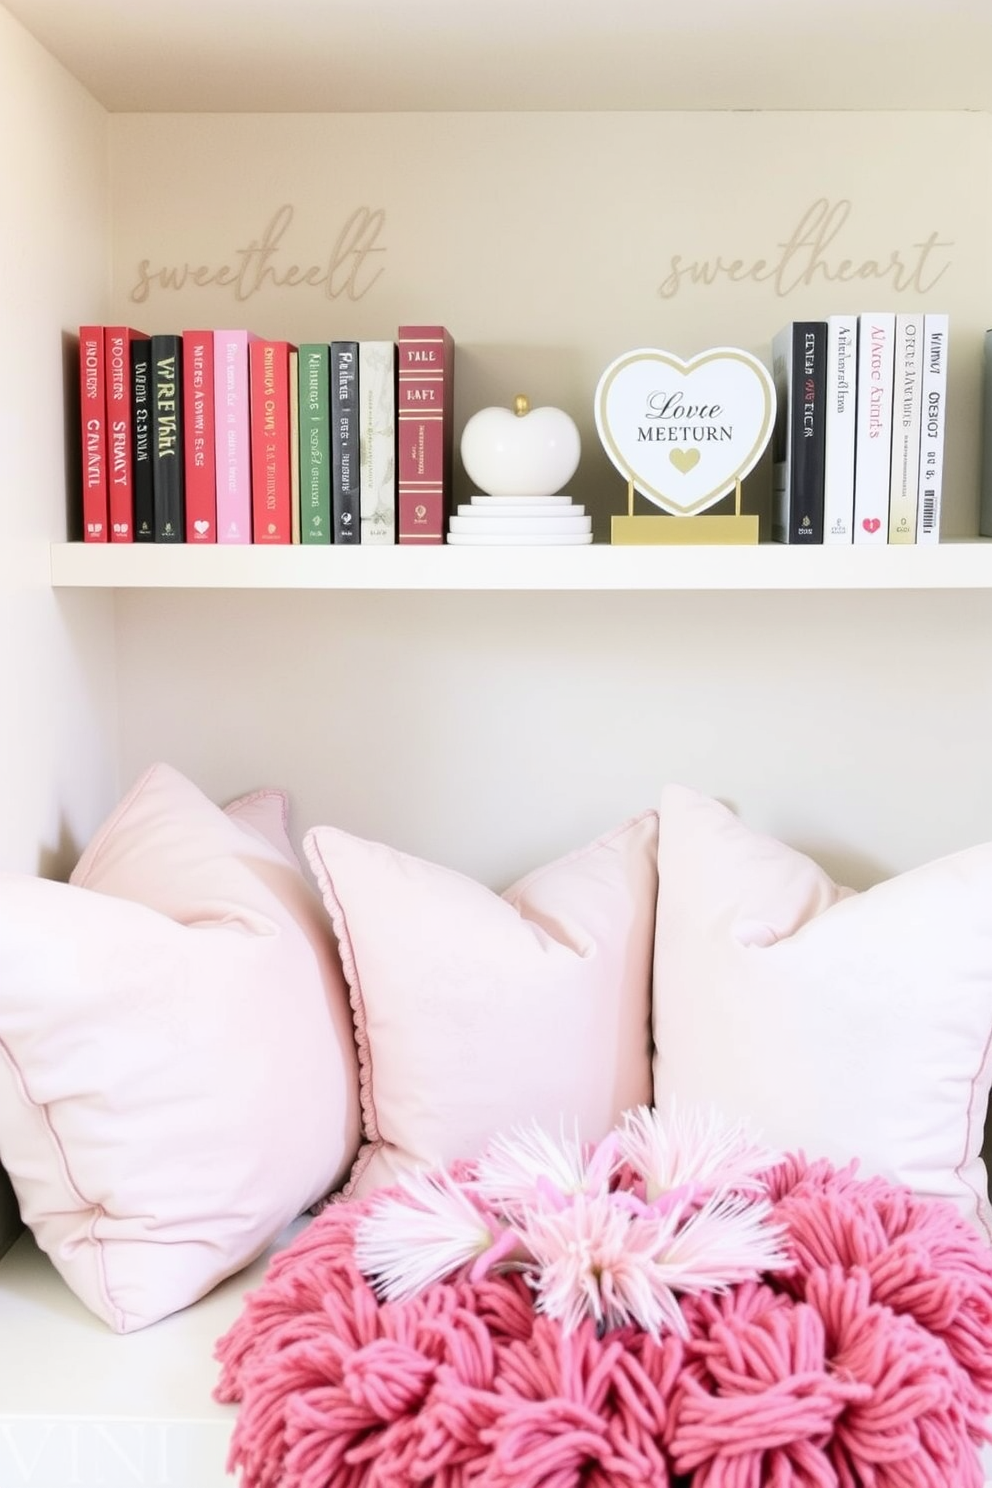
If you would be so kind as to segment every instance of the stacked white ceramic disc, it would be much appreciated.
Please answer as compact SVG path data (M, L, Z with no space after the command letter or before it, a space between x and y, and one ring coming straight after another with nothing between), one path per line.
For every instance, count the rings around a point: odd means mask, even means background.
M577 505L566 495L531 497L500 497L478 494L467 504L461 504L450 520L448 542L457 545L532 545L553 544L572 545L592 543L591 519L581 505Z
M453 545L576 545L592 543L592 518L561 489L574 475L580 456L580 438L574 422L560 409L545 406L532 410L526 397L518 396L513 410L496 406L478 411L466 424L460 445L464 468L480 490L450 518L447 542Z

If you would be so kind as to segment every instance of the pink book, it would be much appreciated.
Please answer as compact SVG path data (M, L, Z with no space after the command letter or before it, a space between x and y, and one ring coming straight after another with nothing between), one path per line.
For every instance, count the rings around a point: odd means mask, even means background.
M185 539L187 543L213 543L217 542L216 523L216 455L214 356L214 332L210 330L189 330L183 332L184 459L185 467Z
M246 544L252 542L252 514L249 369L248 346L259 338L247 330L214 330L214 358L217 543Z
M88 542L108 542L107 427L105 389L105 352L103 326L85 325L79 328L79 352L82 478L83 539Z

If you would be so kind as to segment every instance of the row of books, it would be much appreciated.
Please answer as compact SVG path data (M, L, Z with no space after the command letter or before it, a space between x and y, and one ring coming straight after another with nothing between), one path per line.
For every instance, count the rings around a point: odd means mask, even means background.
M401 326L393 340L337 340L299 344L263 338L245 329L212 329L148 335L129 327L88 325L79 330L79 395L81 416L83 537L90 542L377 544L444 542L452 487L454 343L444 326Z
M825 321L792 321L773 338L772 351L777 400L773 476L774 493L773 536L776 541L800 544L860 543L927 544L939 542L947 393L948 317L945 313L885 313L829 316Z

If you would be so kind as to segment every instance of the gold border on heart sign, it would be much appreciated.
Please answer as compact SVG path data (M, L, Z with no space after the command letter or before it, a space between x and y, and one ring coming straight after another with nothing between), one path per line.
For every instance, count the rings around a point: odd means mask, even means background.
M640 348L622 355L606 368L597 386L594 410L599 437L610 460L625 480L655 505L674 516L686 516L703 511L717 502L754 468L765 449L773 431L776 407L776 395L773 379L767 368L754 356L739 348L719 347L709 349L687 360L656 348ZM658 489L657 476L653 482L636 469L620 448L607 416L607 401L614 382L619 375L637 363L654 362L670 367L684 378L709 362L733 361L744 365L753 373L762 391L760 426L748 450L736 460L734 468L721 472L716 485L688 505L680 505L673 493ZM671 467L674 480L695 468L702 456L697 448L673 447L665 464Z

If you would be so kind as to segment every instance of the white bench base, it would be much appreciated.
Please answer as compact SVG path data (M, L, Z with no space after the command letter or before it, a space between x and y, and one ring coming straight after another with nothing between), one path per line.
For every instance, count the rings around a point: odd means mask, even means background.
M211 1397L220 1371L212 1349L240 1313L244 1293L260 1284L271 1251L195 1305L144 1330L124 1336L114 1334L82 1305L25 1231L0 1262L0 1486L10 1488L233 1488L224 1466L237 1408L218 1404ZM281 1240L287 1243L306 1221L298 1221Z
M233 1488L235 1480L224 1471L236 1408L217 1404L211 1396L219 1374L213 1347L238 1316L244 1294L261 1283L270 1252L192 1307L138 1333L119 1337L87 1311L25 1232L0 1262L0 1485L4 1488ZM987 1488L992 1488L992 1447L983 1453ZM286 1244L306 1221L298 1221L280 1241Z

